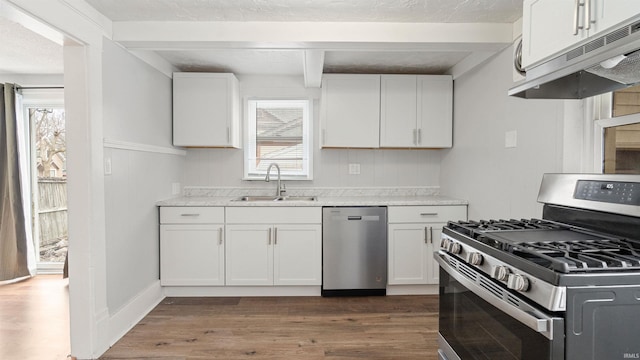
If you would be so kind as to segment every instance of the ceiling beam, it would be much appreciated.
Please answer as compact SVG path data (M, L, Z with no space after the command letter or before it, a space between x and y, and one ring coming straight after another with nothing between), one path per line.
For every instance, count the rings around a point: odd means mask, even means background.
M490 58L496 54L496 52L490 51L481 51L477 52L474 52L455 65L445 73L452 76L454 80L485 62Z
M394 51L496 51L511 43L513 36L513 25L506 23L358 23L346 22L187 22L146 21L142 22L113 22L113 40L130 49L149 50L196 50L225 48L256 49L379 50Z
M306 88L314 87L319 88L321 84L324 62L324 58L325 52L321 50L304 50L303 57L303 63L304 83Z

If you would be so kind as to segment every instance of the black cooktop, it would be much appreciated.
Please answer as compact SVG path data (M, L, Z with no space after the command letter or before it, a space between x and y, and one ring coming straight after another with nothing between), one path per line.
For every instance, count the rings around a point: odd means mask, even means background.
M546 220L532 219L524 219L518 220L493 220L449 222L447 226L453 232L474 240L495 249L500 253L504 253L560 273L613 272L632 270L636 271L640 270L640 242L591 231L573 226Z

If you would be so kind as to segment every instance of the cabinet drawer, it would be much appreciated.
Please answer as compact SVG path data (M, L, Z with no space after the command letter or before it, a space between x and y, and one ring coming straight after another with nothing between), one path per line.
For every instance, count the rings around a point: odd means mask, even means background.
M465 220L467 217L467 207L464 205L448 205L444 206L394 206L388 207L388 223L443 223L452 220Z
M224 207L160 207L160 224L201 224L224 223Z
M293 224L297 223L308 224L320 224L322 220L321 211L321 207L226 207L226 222L230 224Z

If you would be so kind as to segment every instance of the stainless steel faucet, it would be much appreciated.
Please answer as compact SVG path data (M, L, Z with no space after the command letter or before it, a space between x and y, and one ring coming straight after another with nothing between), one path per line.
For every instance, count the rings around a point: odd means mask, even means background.
M271 169L275 166L277 170L277 177L278 175L277 182L276 197L280 197L285 190L284 189L281 183L281 174L279 166L275 163L271 163L268 168L267 171L266 178L265 176L265 181L268 182L270 181L270 173Z

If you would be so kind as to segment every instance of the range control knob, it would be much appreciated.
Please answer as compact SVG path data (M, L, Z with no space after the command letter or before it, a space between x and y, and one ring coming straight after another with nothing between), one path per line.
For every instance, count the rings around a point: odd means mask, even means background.
M468 255L467 259L468 263L469 263L472 265L478 265L482 264L483 260L482 254L481 254L477 252L472 252Z
M462 248L460 244L452 241L449 246L449 251L454 254L460 254L462 250Z
M504 266L497 265L493 267L492 272L492 277L500 281L507 281L511 272L508 267Z
M441 241L440 246L442 250L448 251L449 245L452 242L449 239L445 238L444 237Z
M515 290L521 292L525 292L529 289L530 283L529 285L529 281L525 276L518 274L510 274L508 277L507 287L513 290Z

